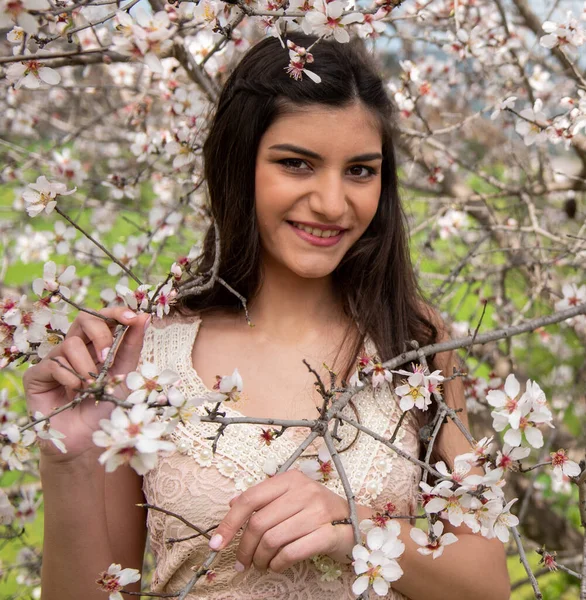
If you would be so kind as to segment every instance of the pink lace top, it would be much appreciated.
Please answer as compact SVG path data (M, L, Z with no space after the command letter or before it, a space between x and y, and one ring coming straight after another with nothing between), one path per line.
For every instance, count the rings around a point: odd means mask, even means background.
M269 456L282 465L308 434L310 429L292 427L268 446L260 440L261 425L235 424L219 440L216 453L212 454L209 436L213 436L219 425L210 423L188 423L177 427L170 437L178 449L160 457L157 466L144 476L143 489L147 502L178 514L203 529L218 525L229 509L228 503L234 494L266 479L263 467ZM231 544L218 555L212 567L215 573L213 578L202 577L187 597L209 600L349 600L355 597L351 589L355 576L351 565L334 563L329 557L320 556L300 562L282 573L267 572L263 574L252 567L242 574L233 569L240 533ZM358 503L382 510L385 503L392 501L400 514L415 514L420 468L346 423L337 431L342 440L336 443ZM152 592L169 593L181 590L209 555L208 542L202 535L186 541L168 542L170 538L186 538L195 532L178 519L155 510L149 510L147 522L151 547L157 561L151 584ZM182 391L187 397L205 395L208 390L192 366L192 348L202 320L196 317L191 321L174 321L163 327L151 324L146 333L140 362L154 362L158 367L174 369L180 375ZM373 392L372 388L362 390L353 399L354 409L348 405L343 412L382 436L390 437L401 412L389 386L385 384ZM395 441L406 451L418 455L417 427L408 415ZM340 495L345 496L340 480L333 479L323 484ZM313 444L305 451L296 464L318 453ZM403 595L391 589L385 599L404 600ZM223 409L230 416L243 416L227 404ZM366 351L373 356L373 344L367 339ZM205 415L203 406L198 411Z

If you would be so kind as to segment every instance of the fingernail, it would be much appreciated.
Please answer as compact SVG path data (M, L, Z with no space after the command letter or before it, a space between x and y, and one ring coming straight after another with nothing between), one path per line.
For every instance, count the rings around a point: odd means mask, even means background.
M238 561L236 561L234 565L234 569L239 572L243 572L245 570L245 566L241 563Z
M146 331L149 326L151 322L151 316L149 316L146 320L144 326L144 330L146 333Z
M127 311L126 311L121 315L126 319L133 319L137 317L137 314L129 310Z
M219 534L214 534L210 540L209 543L209 547L213 549L213 550L217 550L219 548L223 541L223 537Z
M111 348L109 347L107 347L102 350L101 357L102 362L104 362L106 359Z

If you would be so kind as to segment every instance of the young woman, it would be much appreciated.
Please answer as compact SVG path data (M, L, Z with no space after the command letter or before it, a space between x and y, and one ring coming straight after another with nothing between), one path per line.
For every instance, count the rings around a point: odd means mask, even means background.
M354 372L357 356L365 353L386 360L402 352L409 340L427 344L446 336L442 323L419 295L409 256L403 214L398 195L390 103L382 83L362 45L320 41L315 47L312 68L323 81L293 80L286 71L288 55L273 37L251 48L224 87L204 150L211 214L219 230L221 245L219 276L247 300L253 328L248 326L239 299L220 283L201 295L187 298L170 318L149 325L148 317L117 307L100 312L129 327L112 367L114 373L129 373L143 360L179 372L186 396L202 396L214 386L216 375L228 375L237 367L243 378L245 397L233 408L226 403L226 415L285 419L315 419L322 402L303 358L329 382L324 363L338 373L340 383ZM182 589L213 548L219 550L212 577L199 582L188 598L227 600L352 598L352 527L330 523L350 514L340 480L334 476L316 482L302 465L318 465L319 444L311 445L288 472L267 478L267 464L282 464L309 432L295 427L268 443L259 424L231 425L211 453L216 425L198 422L179 425L171 436L178 449L160 458L156 467L142 478L126 466L106 475L96 460L102 450L92 444L92 433L112 407L88 404L52 418L52 426L66 434L67 454L58 454L50 444L42 447L41 472L45 497L45 545L42 580L43 600L103 599L94 582L98 573L114 562L141 569L147 529L144 510L134 506L143 500L181 516L213 535L192 537L193 531L173 516L150 509L147 526L157 561L151 590L165 595ZM503 544L444 523L459 538L438 561L419 554L408 532L412 525L403 520L401 538L407 548L399 561L404 572L386 598L420 600L503 600L510 595ZM337 448L354 491L360 521L392 502L397 514L415 513L420 469L348 424L338 429ZM112 344L112 330L103 320L80 313L62 344L24 376L30 410L49 410L72 399L79 379L49 359L56 357L79 373L95 372ZM364 387L344 413L383 436L391 436L401 412L389 385ZM443 428L435 452L449 461L470 449L461 433L450 423ZM420 454L419 420L409 412L396 442L413 455ZM213 225L206 236L198 271L207 273L214 263L215 237ZM454 380L444 390L449 404L465 408L461 386ZM452 356L435 356L433 366L451 372ZM293 42L308 48L316 39L295 34Z

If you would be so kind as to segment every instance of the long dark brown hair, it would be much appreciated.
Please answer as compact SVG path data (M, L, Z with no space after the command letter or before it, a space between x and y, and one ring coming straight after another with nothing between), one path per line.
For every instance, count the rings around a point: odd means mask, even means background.
M382 133L382 189L377 211L367 230L347 253L332 275L346 315L361 328L350 354L352 359L341 371L345 378L355 368L355 358L360 352L366 334L372 339L383 362L403 352L412 339L423 345L435 342L438 334L418 287L410 257L405 216L399 197L393 134L393 106L386 93L383 82L363 44L358 40L345 44L321 39L312 50L315 62L307 66L321 77L321 83L316 83L305 76L299 81L292 79L286 71L290 59L277 38L267 38L248 51L225 84L203 150L211 216L218 226L221 243L219 275L232 287L250 302L262 284L260 241L254 206L256 157L261 137L277 117L292 107L316 104L342 108L358 101L376 116ZM242 303L221 284L217 284L201 295L184 297L178 307L180 312L198 311L219 307L238 310ZM205 235L202 253L197 262L197 271L204 274L212 269L215 252L215 232L212 224ZM288 37L298 45L307 48L317 40L312 36L295 34Z

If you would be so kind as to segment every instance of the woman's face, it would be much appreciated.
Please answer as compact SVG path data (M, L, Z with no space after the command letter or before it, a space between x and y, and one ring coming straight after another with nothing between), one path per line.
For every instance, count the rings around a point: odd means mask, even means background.
M256 160L255 197L256 212L264 258L284 266L299 276L307 278L318 278L331 275L351 246L361 237L376 213L381 191L382 137L374 116L358 102L344 108L333 108L323 105L313 105L298 111L284 114L272 124L261 139Z

